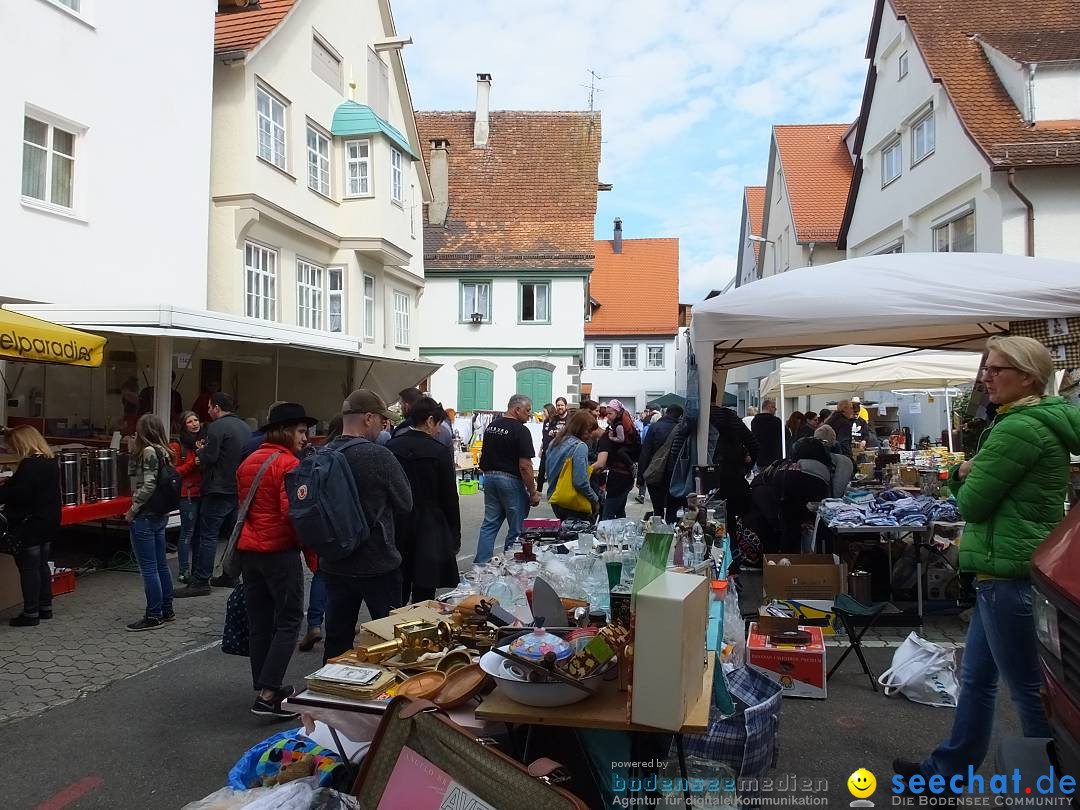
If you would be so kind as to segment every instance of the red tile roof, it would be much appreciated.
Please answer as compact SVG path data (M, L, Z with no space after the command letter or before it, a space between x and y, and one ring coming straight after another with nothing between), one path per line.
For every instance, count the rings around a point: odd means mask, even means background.
M1077 52L1076 32L1080 29L1080 4L1073 0L981 0L969 3L937 0L892 0L897 15L908 23L934 80L943 84L964 126L983 153L995 166L1071 165L1080 163L1080 126L1075 122L1043 122L1036 128L1027 126L1020 111L1002 85L976 38L981 37L991 44L1000 43L1009 55L1059 55ZM874 43L881 9L879 4L870 40Z
M426 161L431 140L448 140L448 209L445 224L435 226L425 223L424 238L425 259L428 269L450 268L591 267L601 142L600 113L498 111L490 113L490 134L487 148L473 148L474 112L417 112L416 120Z
M624 239L621 253L615 254L611 240L595 240L595 268L590 279L590 296L601 304L594 309L591 320L585 323L585 336L648 335L675 335L679 325L679 240L675 238L655 238L651 239Z
M1003 32L995 32L988 34L980 34L979 38L1016 61L1027 63L1039 63L1080 59L1080 29L1066 30Z
M773 131L790 201L797 241L835 242L839 236L854 166L843 138L851 124L812 124L808 125L775 125Z
M749 231L751 235L761 236L764 217L766 186L748 186L743 188L748 214L748 221ZM756 260L760 251L761 243L753 242L753 248Z
M234 51L248 52L258 46L284 19L296 4L297 0L261 0L260 5L234 11L218 12L215 17L215 53Z

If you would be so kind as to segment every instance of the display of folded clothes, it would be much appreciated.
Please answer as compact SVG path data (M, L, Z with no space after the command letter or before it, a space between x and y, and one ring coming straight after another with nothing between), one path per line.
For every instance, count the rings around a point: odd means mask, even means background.
M911 495L908 491L900 489L889 489L875 495L868 490L854 490L842 499L828 499L821 502L818 509L822 519L831 528L853 528L861 526L884 527L924 527L933 522L958 522L962 521L955 499L951 498L941 501L925 495Z

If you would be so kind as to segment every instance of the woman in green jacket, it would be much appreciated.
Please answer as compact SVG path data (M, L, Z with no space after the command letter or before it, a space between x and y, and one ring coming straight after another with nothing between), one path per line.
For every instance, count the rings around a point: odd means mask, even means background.
M988 340L983 379L990 402L1000 405L994 423L982 436L977 454L954 470L950 479L962 516L967 522L960 548L960 569L976 574L976 602L963 653L959 698L951 734L923 763L894 760L894 771L903 778L944 776L948 792L961 793L970 766L977 772L990 746L999 677L1006 682L1027 738L1052 736L1039 696L1041 681L1032 611L1033 599L1029 576L1031 555L1063 517L1071 453L1080 453L1080 410L1061 398L1043 396L1054 369L1048 350L1035 340L1022 337L995 337Z

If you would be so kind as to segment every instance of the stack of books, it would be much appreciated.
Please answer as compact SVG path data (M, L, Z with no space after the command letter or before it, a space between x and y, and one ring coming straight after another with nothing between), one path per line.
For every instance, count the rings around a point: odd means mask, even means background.
M378 700L395 681L395 674L381 667L369 665L354 665L342 663L328 663L319 670L304 678L308 689L315 692L360 700Z

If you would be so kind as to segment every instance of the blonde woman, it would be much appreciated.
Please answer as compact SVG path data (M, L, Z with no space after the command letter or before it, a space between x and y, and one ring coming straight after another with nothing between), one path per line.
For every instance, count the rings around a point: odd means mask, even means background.
M951 735L923 762L894 760L894 771L903 778L943 776L950 785L953 777L978 770L990 747L999 679L1006 683L1026 737L1051 737L1051 733L1040 698L1041 677L1034 624L1030 564L1033 553L1063 517L1071 455L1080 452L1080 410L1059 397L1043 395L1055 370L1048 350L1037 341L1023 337L992 337L987 344L988 355L981 372L990 401L999 406L993 425L982 435L976 455L953 470L950 482L966 525L959 551L960 569L976 574L976 607L969 626L962 663L959 697Z
M131 479L132 505L126 516L129 521L132 547L142 575L147 607L142 619L127 625L128 631L141 631L155 629L176 618L173 609L173 585L166 558L165 533L168 515L154 512L150 501L157 487L161 465L175 463L165 428L161 420L153 414L145 414L138 419L134 447L129 459L129 475Z
M21 458L16 471L7 484L0 486L0 499L10 530L17 533L21 542L14 559L19 571L24 605L22 613L8 622L15 627L37 626L41 619L52 619L51 572L48 563L50 544L60 529L61 502L59 472L53 453L40 433L33 426L23 425L9 431L6 438L8 448Z

